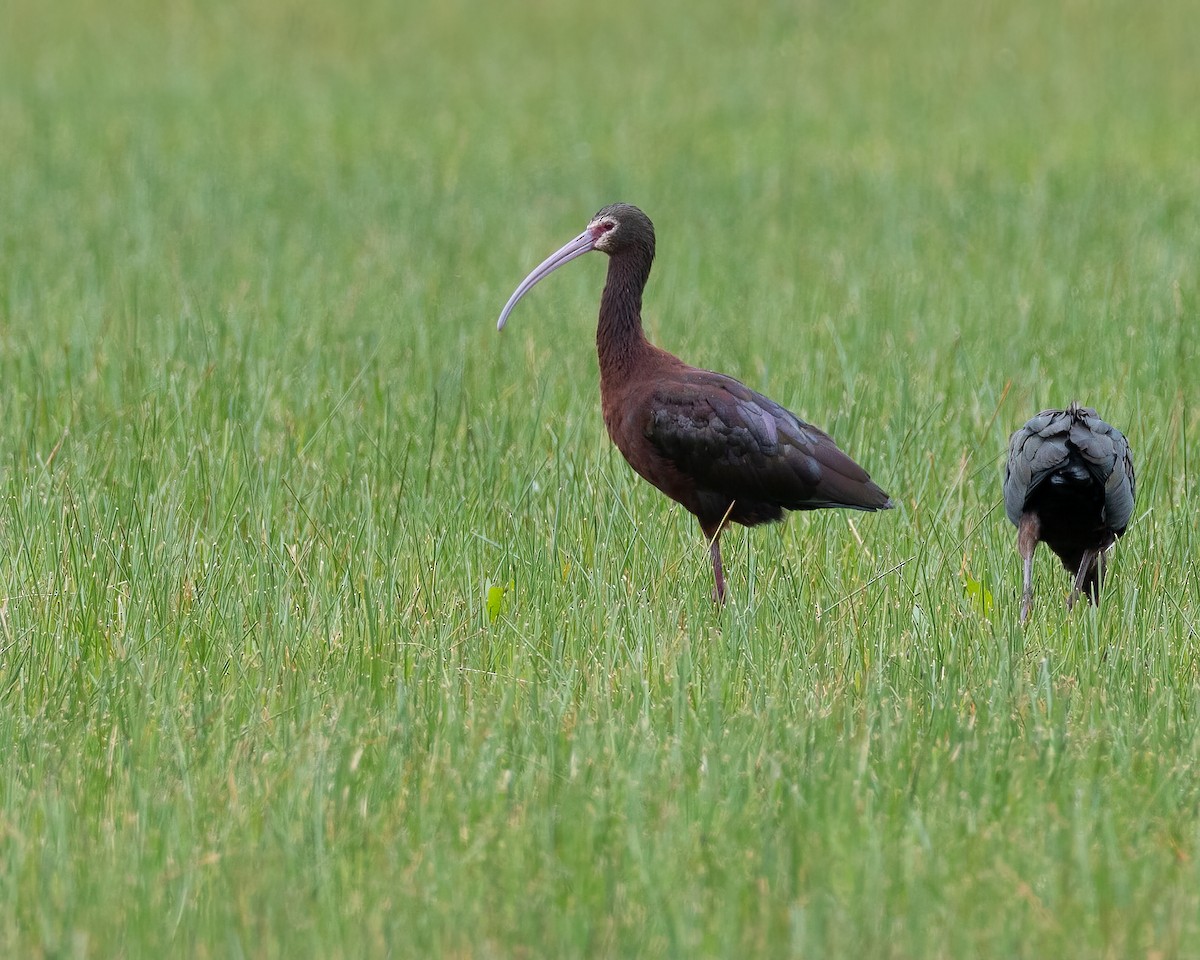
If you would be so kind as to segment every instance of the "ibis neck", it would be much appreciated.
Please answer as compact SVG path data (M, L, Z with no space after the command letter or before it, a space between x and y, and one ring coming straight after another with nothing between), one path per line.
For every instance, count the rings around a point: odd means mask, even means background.
M612 382L623 378L631 373L648 345L642 329L641 312L642 294L649 275L653 257L651 253L633 247L611 257L606 282L601 301L597 331L597 347L602 381Z

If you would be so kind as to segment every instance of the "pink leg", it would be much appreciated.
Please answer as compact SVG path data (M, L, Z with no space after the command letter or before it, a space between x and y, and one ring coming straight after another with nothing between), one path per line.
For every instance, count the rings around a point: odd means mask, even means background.
M1033 598L1032 571L1033 557L1040 536L1040 522L1034 513L1024 513L1018 527L1018 550L1023 562L1023 591L1020 612L1020 623L1026 623L1030 612Z
M723 604L725 603L726 589L719 543L720 532L710 540L710 553L713 565L714 581L714 601Z
M722 518L721 522L711 523L701 522L701 527L705 537L708 542L713 569L714 582L713 595L714 602L724 604L726 596L726 586L723 569L719 540L725 526L726 518Z
M1072 609L1083 589L1084 584L1091 570L1093 563L1099 562L1096 550L1089 549L1084 551L1076 577L1073 590L1068 599L1068 609Z

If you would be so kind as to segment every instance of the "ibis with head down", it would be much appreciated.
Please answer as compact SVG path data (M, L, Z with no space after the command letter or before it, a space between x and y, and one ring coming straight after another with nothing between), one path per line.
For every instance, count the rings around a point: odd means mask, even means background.
M1032 565L1037 543L1045 542L1074 577L1074 586L1067 602L1070 609L1082 592L1096 605L1105 574L1106 552L1124 534L1133 514L1136 483L1131 451L1124 434L1098 417L1096 410L1073 403L1067 408L1043 410L1011 435L1003 487L1006 515L1018 529L1018 550L1023 562L1023 592L1019 618L1023 622L1028 618L1033 600Z

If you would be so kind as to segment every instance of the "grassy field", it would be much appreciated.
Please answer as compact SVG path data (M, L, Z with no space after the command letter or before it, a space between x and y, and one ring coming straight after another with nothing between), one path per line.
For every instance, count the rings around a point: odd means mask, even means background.
M0 949L2 957L1097 957L1200 957L1200 553L1199 63L1190 3L762 3L737 14L725 3L362 3L16 2L0 6ZM613 199L638 203L656 220L660 253L645 305L650 336L690 361L736 375L829 431L898 501L890 515L815 514L724 538L732 604L713 609L707 555L691 517L634 477L603 435L592 337L604 257L585 258L537 289L498 336L497 312L524 273ZM1069 577L1041 552L1033 622L1019 628L1016 539L1000 508L1000 465L1008 433L1039 409L1080 398L1127 432L1138 460L1139 503L1100 610L1064 611Z

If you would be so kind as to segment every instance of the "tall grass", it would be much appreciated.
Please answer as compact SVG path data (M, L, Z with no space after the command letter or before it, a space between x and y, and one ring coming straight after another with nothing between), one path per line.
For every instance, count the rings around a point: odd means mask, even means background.
M1200 956L1197 492L1200 137L1192 100L1200 81L1188 4L765 4L736 14L724 4L364 4L16 3L0 11L0 954L7 956ZM732 604L713 609L705 549L691 518L635 478L602 436L591 337L604 262L590 257L537 289L499 337L493 319L516 281L606 201L638 202L656 221L660 252L645 304L652 338L691 361L735 374L830 431L900 503L888 516L811 515L725 538ZM1015 536L997 505L1006 435L1040 408L1079 398L1128 433L1138 461L1139 505L1099 610L1064 611L1067 574L1039 555L1034 619L1018 626Z

